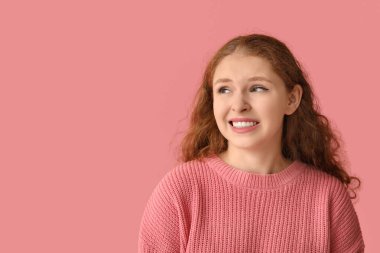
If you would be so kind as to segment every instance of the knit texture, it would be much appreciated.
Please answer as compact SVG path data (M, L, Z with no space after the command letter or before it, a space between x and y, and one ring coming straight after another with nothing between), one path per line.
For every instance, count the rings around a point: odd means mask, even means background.
M293 161L288 167L277 173L264 175L252 173L232 167L215 154L202 160L194 160L180 164L166 174L154 189L148 201L141 220L138 242L138 252L194 252L198 253L225 252L269 252L316 253L331 252L364 252L364 243L358 218L345 186L336 178L298 160Z

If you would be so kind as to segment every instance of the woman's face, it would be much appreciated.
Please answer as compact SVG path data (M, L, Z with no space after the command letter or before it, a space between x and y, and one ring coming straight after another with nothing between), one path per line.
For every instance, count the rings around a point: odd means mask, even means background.
M213 110L217 125L221 133L228 141L228 147L257 150L258 149L278 148L281 147L281 136L282 132L284 115L293 113L295 109L288 105L290 95L287 91L283 81L272 69L270 62L263 58L256 56L250 56L239 53L233 53L222 60L217 67L213 79ZM232 126L230 122L234 118L247 118L260 122L250 131L247 127L239 128Z

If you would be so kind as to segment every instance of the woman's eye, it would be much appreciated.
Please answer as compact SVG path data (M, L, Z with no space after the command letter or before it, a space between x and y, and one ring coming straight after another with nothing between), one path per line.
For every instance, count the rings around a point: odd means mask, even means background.
M265 91L268 90L268 89L261 86L255 86L251 88L251 91L261 90ZM218 91L218 93L226 93L223 91L228 90L226 87L221 87Z
M227 90L225 87L221 87L218 91L218 93L225 93L222 91Z
M254 90L260 89L264 91L269 90L265 88L260 86L256 86L251 89Z

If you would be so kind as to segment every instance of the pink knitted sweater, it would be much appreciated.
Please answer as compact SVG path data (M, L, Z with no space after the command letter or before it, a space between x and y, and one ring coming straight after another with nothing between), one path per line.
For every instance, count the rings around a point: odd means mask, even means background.
M344 185L334 177L297 160L283 170L274 174L260 175L237 169L224 162L219 156L214 155L202 160L195 160L180 164L166 174L154 190L147 203L141 222L138 241L138 252L193 252L197 253L250 252L290 252L315 253L334 252L364 252L364 243L357 215Z

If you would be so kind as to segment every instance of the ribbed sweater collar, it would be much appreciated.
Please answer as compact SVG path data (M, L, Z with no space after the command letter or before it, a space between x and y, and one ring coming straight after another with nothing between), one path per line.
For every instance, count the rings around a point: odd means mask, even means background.
M276 188L285 185L293 180L298 175L303 171L304 167L302 162L298 160L294 160L290 165L281 171L273 174L267 174L265 175L257 174L241 170L232 166L228 164L217 155L215 154L206 158L206 162L209 167L214 170L222 177L226 180L236 185L249 188L263 189L267 189Z

